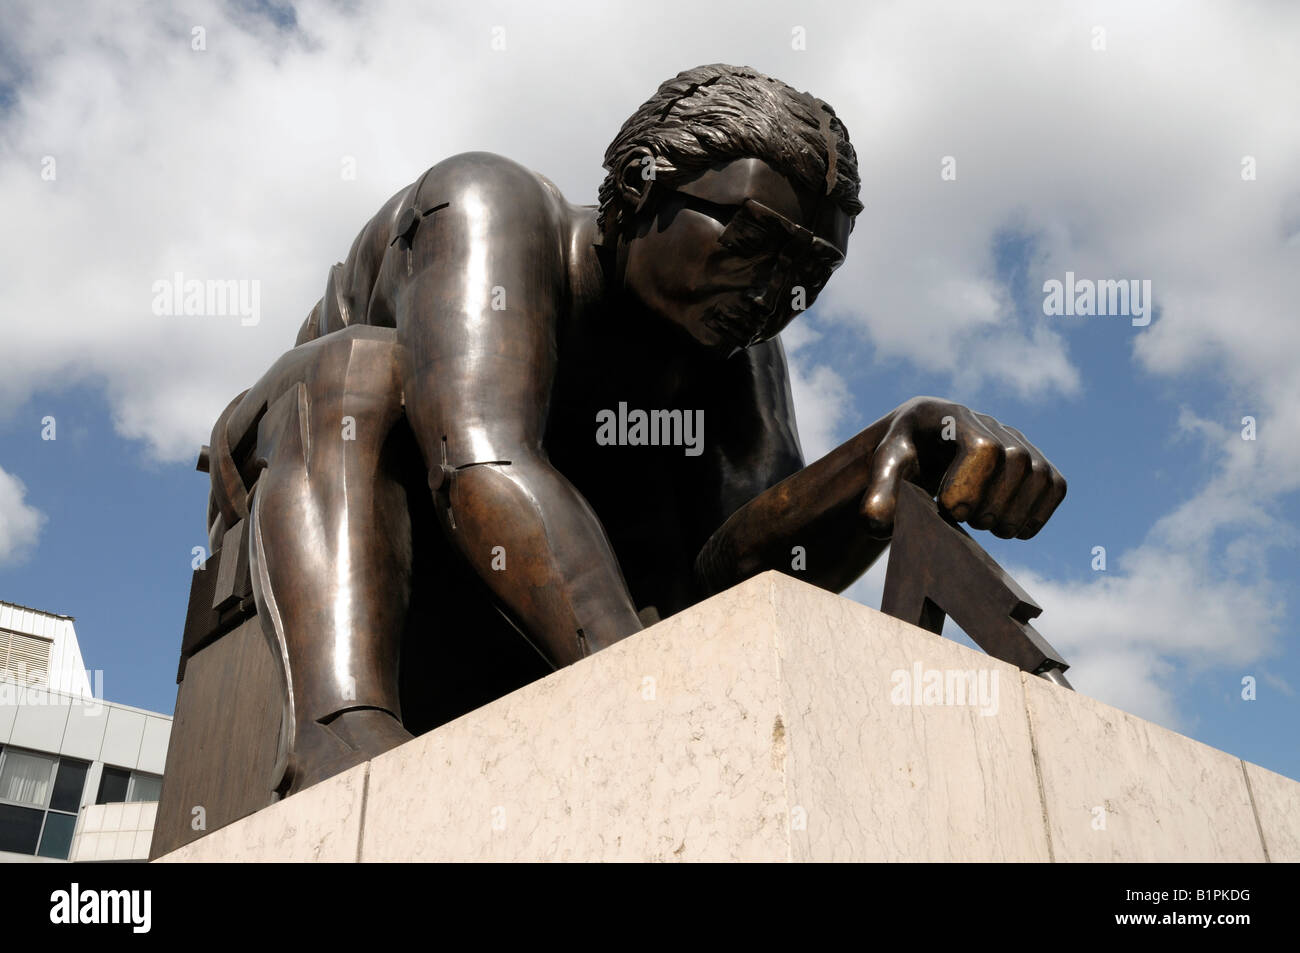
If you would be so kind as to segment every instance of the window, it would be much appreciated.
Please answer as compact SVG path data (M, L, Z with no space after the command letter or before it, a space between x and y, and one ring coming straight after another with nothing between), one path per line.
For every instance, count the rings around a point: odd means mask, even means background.
M131 784L127 799L130 802L155 802L159 800L162 778L159 776L133 772Z
M115 767L105 766L102 773L96 804L122 802L146 802L158 800L162 781L160 776Z
M53 640L6 630L0 629L0 677L30 685L47 685L50 653Z
M129 783L130 771L123 769L106 766L102 770L100 785L96 800L96 804L123 802L127 800L126 796Z
M60 859L68 857L89 765L84 762L9 747L0 749L0 850Z

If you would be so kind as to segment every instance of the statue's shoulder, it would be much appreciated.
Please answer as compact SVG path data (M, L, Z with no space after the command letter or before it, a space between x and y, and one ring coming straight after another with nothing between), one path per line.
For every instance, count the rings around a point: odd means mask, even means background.
M416 204L430 202L434 205L472 197L474 202L481 205L509 207L520 204L526 207L535 203L553 204L565 201L558 189L549 180L512 159L490 152L474 151L455 154L430 167L414 185Z
M544 248L547 241L557 245L563 232L560 226L564 199L550 181L515 161L493 153L479 151L456 154L430 167L415 181L394 194L359 232L345 261L332 268L325 295L301 327L295 343L300 345L348 324L350 318L330 319L335 311L355 316L355 320L391 327L394 318L381 307L377 314L372 307L382 265L407 220L415 221L437 209L439 229L460 229L489 241L528 242L532 248ZM335 298L342 303L331 310Z

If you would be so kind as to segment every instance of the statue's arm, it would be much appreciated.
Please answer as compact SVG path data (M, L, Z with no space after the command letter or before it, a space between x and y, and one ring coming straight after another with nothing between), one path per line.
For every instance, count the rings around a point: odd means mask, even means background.
M838 593L864 573L888 544L888 539L873 539L863 531L863 521L857 512L864 481L859 471L887 424L884 419L815 463L805 466L796 424L786 359L779 338L752 347L729 361L714 396L720 419L708 449L713 460L714 484L709 495L719 502L710 516L712 531L695 561L696 585L703 595L713 594L765 570L775 569Z
M404 384L407 416L428 464L442 528L446 536L493 593L504 611L555 665L567 664L641 629L636 610L603 527L589 503L552 464L543 447L557 362L556 329L566 297L562 234L557 203L531 172L499 157L474 152L439 165L426 178L421 201L426 207L447 204L419 226L411 250L413 278L393 294L399 337L405 351Z
M764 462L782 457L772 435L794 430L792 425L736 431L761 449L748 468L756 483L745 491L739 483L728 491L727 516L702 546L695 563L696 585L704 595L715 593L762 571L775 569L838 593L849 586L875 561L890 540L899 484L913 481L935 497L948 516L1004 538L1031 538L1047 521L1066 494L1066 480L1022 434L988 416L939 398L920 397L909 400L818 460L801 468ZM784 359L764 358L769 371L754 378L771 382L755 390L759 416L794 420L787 387L777 389L775 382L784 375Z

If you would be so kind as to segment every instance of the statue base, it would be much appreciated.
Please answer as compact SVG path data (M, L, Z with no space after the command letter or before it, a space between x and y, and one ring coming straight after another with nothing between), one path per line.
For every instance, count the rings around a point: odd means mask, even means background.
M159 862L392 861L1300 861L1300 784L908 624L778 573L766 573L333 778L233 822L159 858Z

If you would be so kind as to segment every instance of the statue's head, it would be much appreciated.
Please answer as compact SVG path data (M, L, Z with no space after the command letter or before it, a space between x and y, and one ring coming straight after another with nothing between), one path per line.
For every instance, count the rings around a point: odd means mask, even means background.
M811 303L844 256L854 219L861 210L856 155L844 126L827 103L749 68L713 64L686 71L668 81L628 119L606 152L598 224L604 246L615 249L616 271L623 289L647 312L678 325L703 346L723 354L774 336Z

